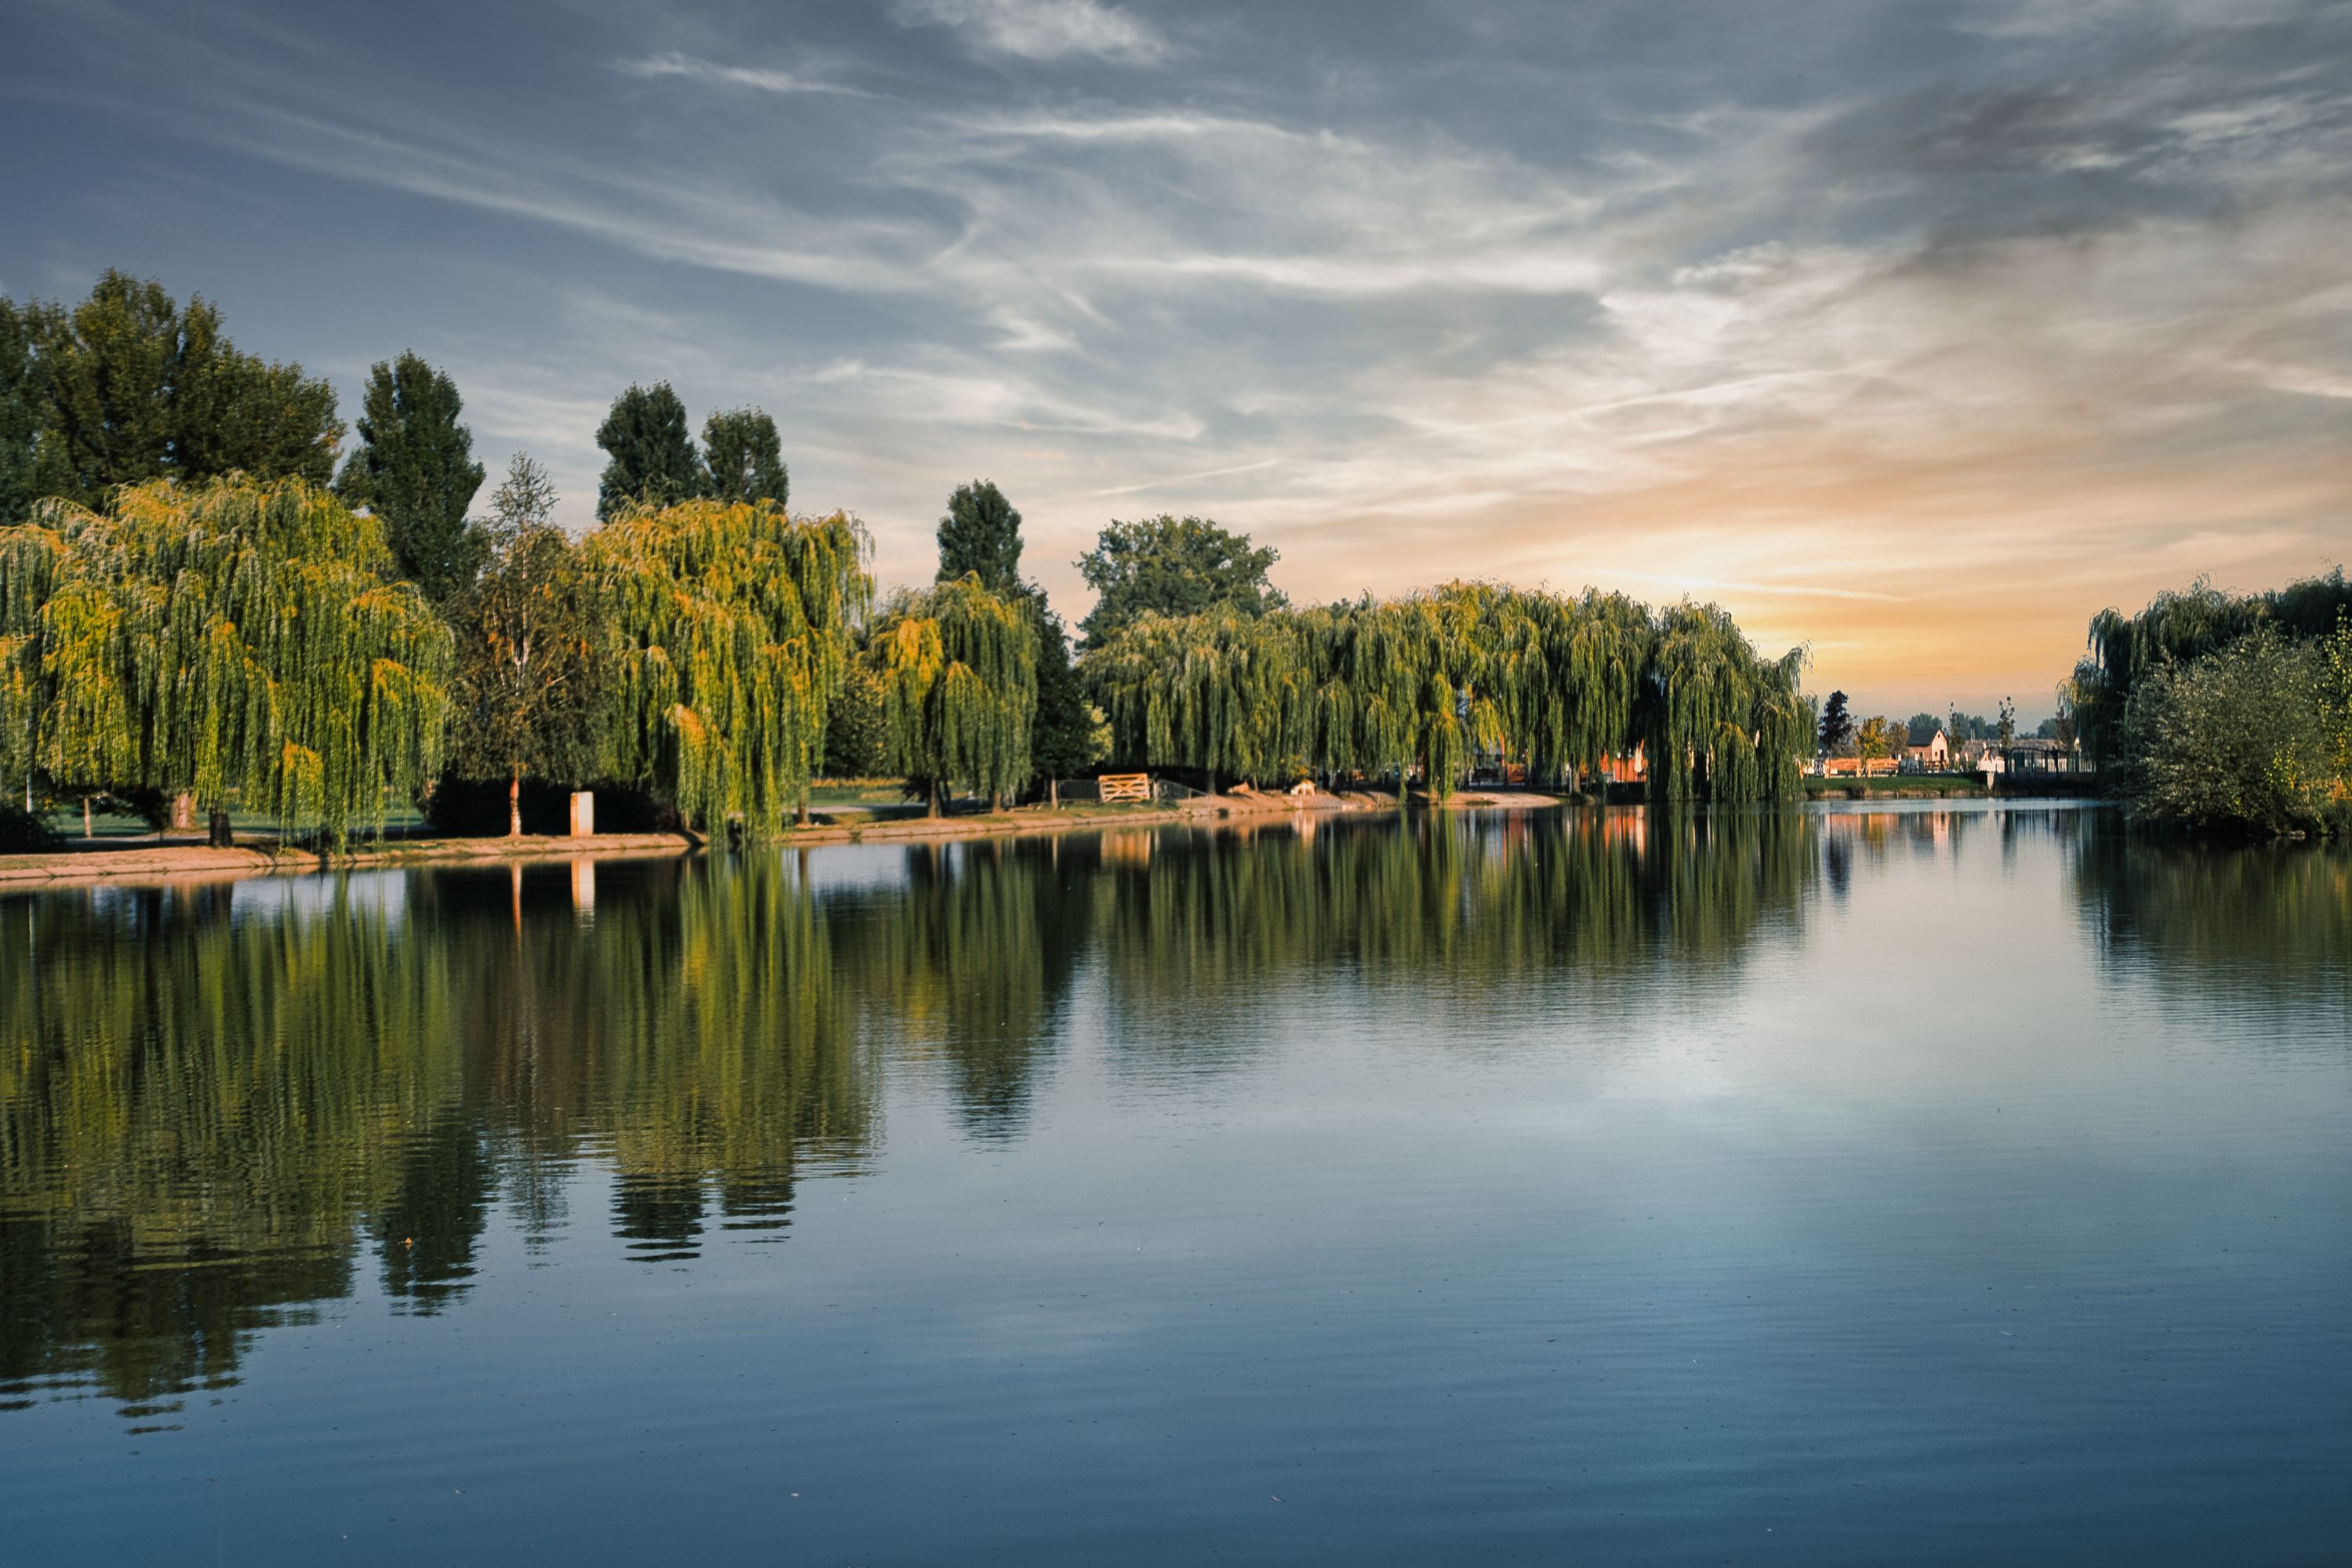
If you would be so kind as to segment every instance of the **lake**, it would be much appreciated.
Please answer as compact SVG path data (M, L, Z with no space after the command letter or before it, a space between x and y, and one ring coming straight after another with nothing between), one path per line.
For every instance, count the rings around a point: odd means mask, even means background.
M2352 1541L2352 854L2142 842L2099 809L1927 805L1764 813L1389 816L478 871L389 872L0 899L0 1563L1675 1563L2344 1562Z

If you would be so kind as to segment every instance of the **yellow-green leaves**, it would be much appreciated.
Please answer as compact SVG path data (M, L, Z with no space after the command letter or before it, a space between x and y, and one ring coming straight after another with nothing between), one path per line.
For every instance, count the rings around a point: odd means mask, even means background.
M775 503L694 500L664 509L626 507L583 544L583 561L610 646L605 668L606 763L614 776L649 784L670 796L689 819L710 830L736 818L754 838L777 833L822 757L826 711L848 659L850 626L870 600L865 530L848 514L795 521Z
M1525 763L1538 779L1591 770L1646 742L1660 798L1687 796L1703 778L1713 799L1736 801L1791 796L1810 736L1810 713L1795 688L1802 656L1764 660L1719 609L1682 605L1654 616L1632 599L1589 591L1576 597L1458 582L1397 599L1246 616L1228 610L1174 619L1146 614L1085 656L1082 668L1111 721L1117 755L1157 765L1192 766L1267 784L1310 773L1389 777L1419 769L1435 795L1449 795L1477 753Z
M871 652L882 679L890 765L930 784L959 784L992 797L1011 795L1027 782L1031 770L1031 729L1036 693L1036 636L1023 605L982 587L976 576L969 575L894 601Z
M14 649L0 697L29 726L33 764L58 782L192 792L208 805L224 805L233 791L287 826L317 826L332 839L383 816L387 792L415 792L436 772L446 710L451 644L445 626L413 587L384 583L391 563L377 522L352 512L324 489L294 479L261 483L235 477L189 487L161 480L119 490L107 515L51 500L28 526L0 531L0 637Z

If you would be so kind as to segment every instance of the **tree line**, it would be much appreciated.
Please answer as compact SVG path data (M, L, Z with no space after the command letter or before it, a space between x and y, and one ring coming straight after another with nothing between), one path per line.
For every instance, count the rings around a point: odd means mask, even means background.
M2273 834L2333 834L2352 830L2352 587L2338 569L2259 595L2227 595L2201 578L2186 590L2164 592L2136 616L2107 608L2090 621L2087 652L2061 689L2061 700L2088 750L2137 816L2158 824Z
M959 486L940 516L936 581L877 600L866 534L854 516L794 517L776 423L758 408L713 412L699 433L669 384L626 388L603 421L596 528L576 540L554 523L547 473L521 453L478 515L484 478L452 379L411 352L371 368L351 453L327 383L236 349L211 304L111 271L77 305L0 300L0 771L23 787L27 822L40 796L245 805L336 840L383 818L389 796L455 798L439 786L466 779L500 784L517 833L523 783L618 784L652 795L694 826L769 836L806 807L811 779L827 773L901 775L936 811L954 790L1002 804L1104 763L1202 769L1217 778L1281 785L1302 776L1422 782L1443 797L1481 756L1569 784L1639 748L1661 798L1784 799L1813 726L1798 654L1764 658L1719 609L1459 583L1393 599L1296 607L1267 580L1278 552L1196 516L1113 521L1077 566L1097 600L1075 635L1021 570L1021 513L991 480Z

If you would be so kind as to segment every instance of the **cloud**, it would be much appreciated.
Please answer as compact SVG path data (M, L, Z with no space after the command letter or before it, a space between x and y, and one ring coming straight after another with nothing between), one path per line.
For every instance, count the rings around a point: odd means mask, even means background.
M940 25L952 28L981 52L1039 61L1087 58L1133 64L1153 63L1166 58L1173 52L1166 38L1126 10L1092 0L901 0L895 12L907 25Z
M673 50L658 54L614 61L612 68L624 75L646 79L676 78L719 85L735 86L779 95L812 94L854 97L870 96L860 89L779 68L723 65Z
M2089 611L2216 565L2246 583L2316 566L2352 513L2341 418L2352 380L2352 91L2326 68L2352 47L2352 10L2210 0L1959 0L1939 8L1859 0L1762 14L1727 0L1659 0L1657 26L1603 26L1572 7L1444 7L1370 22L1354 7L1185 8L1181 44L1109 0L902 0L896 11L812 5L796 13L676 0L661 8L584 5L525 79L329 38L350 23L286 6L233 47L121 24L99 54L37 74L0 60L0 88L85 110L93 146L50 193L28 164L22 206L60 216L0 247L12 275L54 277L68 233L79 275L116 257L80 235L100 208L124 215L125 254L184 256L252 293L273 263L232 228L299 207L305 267L351 280L355 363L435 321L487 428L541 447L574 426L567 488L593 491L594 405L631 379L670 374L694 409L760 402L784 424L799 494L856 508L874 525L885 578L925 575L939 499L954 479L989 472L1018 496L1049 589L1122 496L1217 516L1283 551L1282 584L1301 600L1470 574L1718 595L1765 643L1813 640L1849 690L1965 669L2062 670ZM499 258L514 275L483 286L436 278L446 257ZM1045 75L974 69L964 55L1066 64ZM950 28L955 49L923 48L904 26ZM277 35L313 46L288 68Z

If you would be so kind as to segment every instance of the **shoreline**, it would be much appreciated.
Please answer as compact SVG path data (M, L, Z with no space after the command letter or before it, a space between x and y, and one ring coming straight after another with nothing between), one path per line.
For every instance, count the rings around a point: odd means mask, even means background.
M414 865L484 866L576 859L687 858L708 852L709 841L699 833L676 832L477 837L432 837L381 842L335 851L251 845L218 848L197 841L139 840L121 846L0 856L0 892L82 885L230 880L273 876L297 876ZM785 848L1003 837L1048 836L1095 828L1361 810L1360 806L1325 795L1313 805L1291 804L1287 797L1239 795L1162 806L1028 808L1007 813L940 817L902 817L788 828L773 844Z
M331 851L248 845L224 848L192 841L137 841L121 847L0 856L0 893L79 886L165 884L310 875L405 866L481 867L567 860L690 858L709 851L704 836L679 831L569 837L435 837L385 842ZM1063 835L1070 832L1173 824L1397 812L1394 797L1352 793L1294 799L1286 795L1244 794L1208 797L1167 805L1028 807L999 814L824 823L785 830L772 847L789 848ZM1539 792L1471 790L1439 803L1412 799L1409 810L1549 812L1591 803ZM1989 794L1923 791L1914 795L1875 790L1864 795L1820 790L1791 805L1928 798L1979 800L2011 798Z

